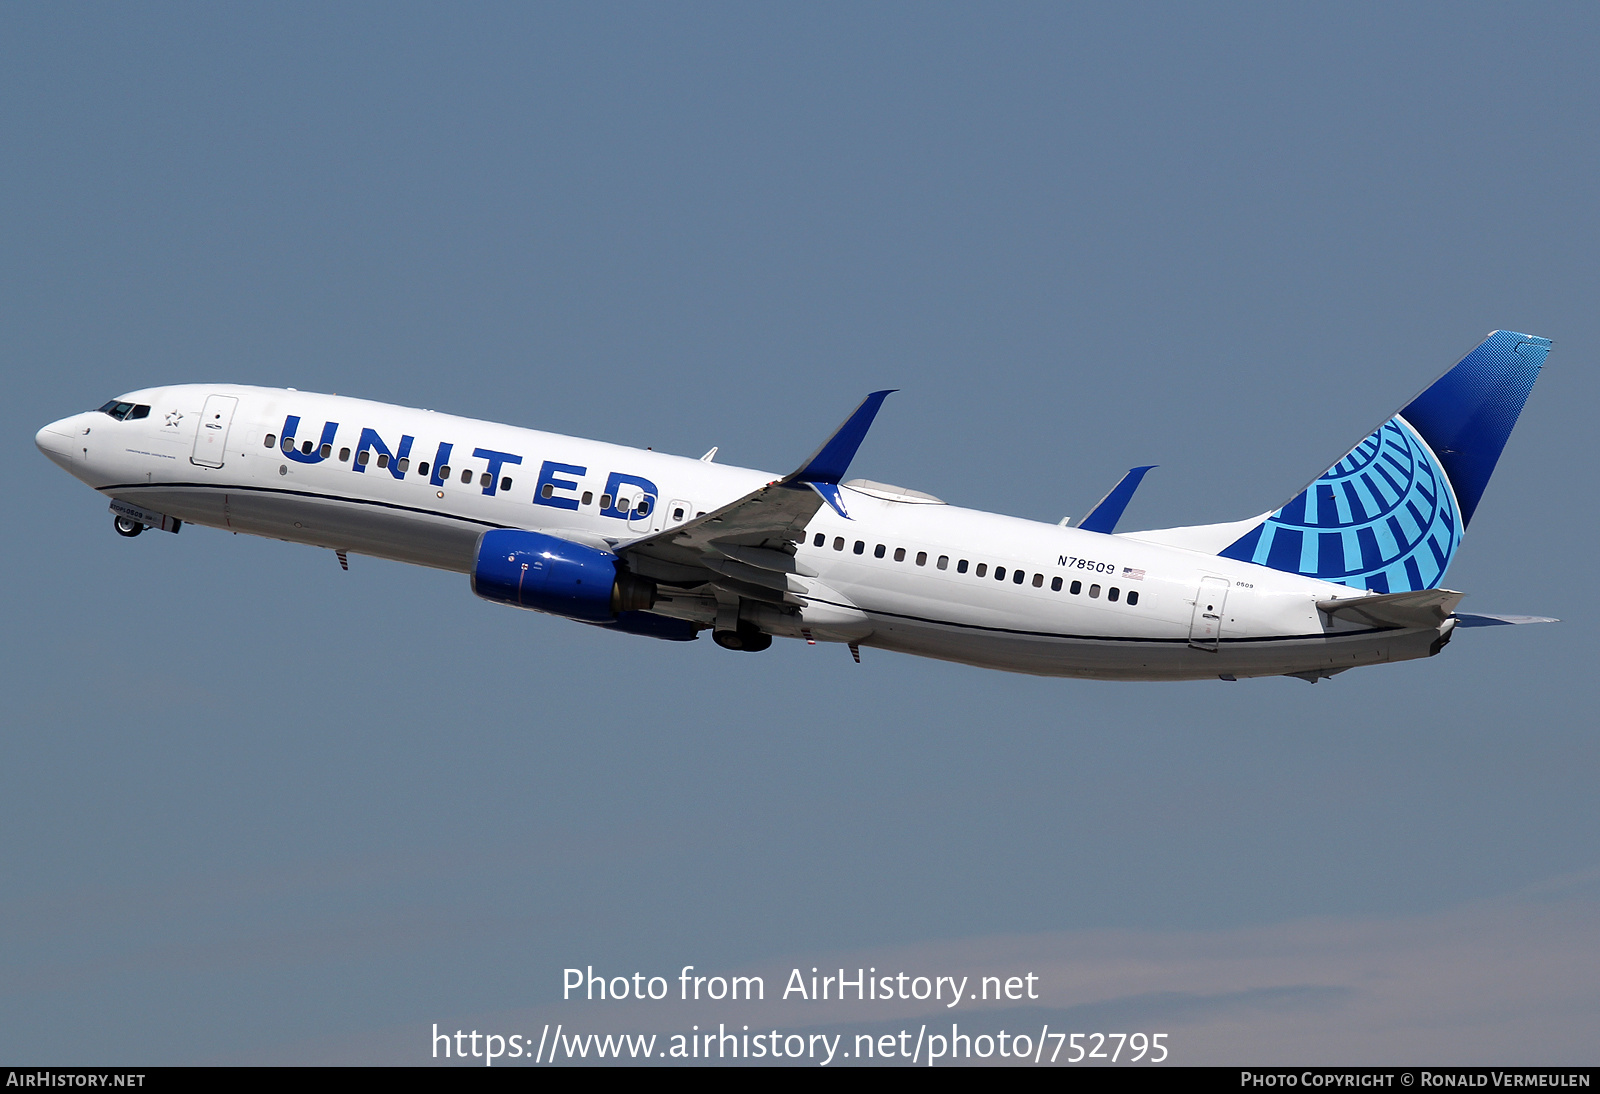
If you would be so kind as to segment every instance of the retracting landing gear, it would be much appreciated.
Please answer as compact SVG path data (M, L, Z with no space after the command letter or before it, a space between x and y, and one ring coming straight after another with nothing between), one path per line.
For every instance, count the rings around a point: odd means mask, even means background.
M772 636L763 632L756 628L741 624L736 630L715 630L712 635L715 643L726 649L749 652L757 652L768 649L772 644Z
M118 515L114 517L114 529L121 536L129 538L136 537L144 531L145 525L141 522L127 516Z

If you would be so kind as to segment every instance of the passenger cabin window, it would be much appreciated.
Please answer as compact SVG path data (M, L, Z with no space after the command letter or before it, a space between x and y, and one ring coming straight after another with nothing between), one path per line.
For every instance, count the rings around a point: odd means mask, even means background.
M339 458L340 462L348 462L351 450L347 447L342 447L339 454Z
M958 573L966 573L968 569L968 560L962 559L958 561L957 570Z
M460 480L462 484L470 485L472 481L472 472L468 469L462 469Z
M1044 574L1036 573L1033 578L1032 585L1036 588L1040 588L1043 586Z
M380 469L387 468L389 461L389 456L384 453L380 453L377 458L377 465Z
M673 515L673 521L682 521L685 516L685 510L681 507L675 507Z
M906 556L906 552L904 548L896 548L894 555L894 562L903 562Z
M601 493L599 501L599 505L602 510L607 509L611 507L612 499L611 495L605 493Z
M1013 583L1020 585L1024 583L1026 579L1026 572L1021 569L1014 570L1013 579Z
M835 537L833 544L833 549L836 551L842 551L845 545L845 540L841 537Z
M285 454L290 453L296 448L296 442L294 436L285 436L282 440L282 449Z
M865 545L864 541L859 540L854 542L853 553L857 555L860 555L864 553Z
M638 516L645 516L650 512L651 506L650 498L646 497L639 501L635 513Z
M937 561L936 566L940 571L948 569L949 560L949 556L945 555L941 555Z
M541 488L541 497L548 499L552 498L554 493L554 484L546 482Z
M1120 596L1120 591L1118 587L1110 587L1107 592L1107 599L1112 602L1118 601Z
M1089 591L1089 596L1092 598L1098 598L1102 588L1097 584L1091 584Z
M1070 585L1069 592L1073 595L1079 595L1082 590L1082 585L1081 581L1074 580Z
M483 472L479 478L479 486L483 488L489 488L494 481L488 472Z
M402 457L396 461L396 465L399 471L403 474L408 472L410 463L409 457Z
M974 572L977 577L981 578L987 575L987 564L979 562L976 566Z
M509 491L512 486L512 478L508 476L503 476L501 480L500 489L502 491Z
M1002 581L1005 579L1007 571L1005 566L997 566L994 571L995 579L998 581Z
M319 456L325 460L331 456L332 452L332 444L323 444L319 450Z
M310 454L313 448L313 441L307 440L302 443L301 448L302 454Z
M452 474L452 470L449 465L440 465L437 469L437 473L438 477L441 482L447 482L450 478Z
M364 449L357 454L356 461L358 464L364 466L368 464L371 455L369 451Z
M1130 606L1137 605L1139 600L1139 593L1136 591L1129 591L1126 602Z
M815 534L813 541L813 546L819 548L824 547L826 540L825 534L819 532Z
M1063 587L1063 579L1058 576L1052 579L1051 588L1053 592L1060 592Z
M581 504L585 506L591 504L593 497L593 491L584 491L581 498Z
M918 552L914 563L918 566L925 566L928 557L926 552Z
M874 550L874 557L880 559L885 557L886 549L885 545L881 544L877 544Z
M426 477L428 476L430 466L428 461L421 461L418 465L418 472L419 476Z
M276 445L276 435L268 433L264 440L264 447L271 449Z

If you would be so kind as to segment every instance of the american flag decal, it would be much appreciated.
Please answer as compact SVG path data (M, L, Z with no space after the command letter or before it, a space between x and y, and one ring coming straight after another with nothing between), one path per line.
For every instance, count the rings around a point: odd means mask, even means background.
M1124 580L1143 580L1145 576L1145 570L1127 567L1122 568L1122 576Z

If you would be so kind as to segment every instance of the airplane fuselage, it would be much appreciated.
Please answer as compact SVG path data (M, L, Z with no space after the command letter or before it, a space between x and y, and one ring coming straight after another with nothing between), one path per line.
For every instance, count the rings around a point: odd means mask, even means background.
M52 460L108 497L199 525L472 574L481 536L490 529L524 529L603 549L617 549L725 506L779 478L767 472L342 396L245 386L204 384L145 389L122 398L150 408L147 416L122 420L98 411L67 417L40 430L38 444ZM843 488L848 518L823 505L794 546L795 560L839 606L865 615L857 644L987 667L1044 675L1134 680L1167 680L1295 674L1313 678L1361 665L1423 657L1439 651L1454 625L1383 629L1326 616L1316 605L1354 589L1196 550L960 508L914 492L870 484ZM717 602L660 571L663 597L652 611L708 627L716 625ZM778 622L767 629L781 636L811 637L807 629Z

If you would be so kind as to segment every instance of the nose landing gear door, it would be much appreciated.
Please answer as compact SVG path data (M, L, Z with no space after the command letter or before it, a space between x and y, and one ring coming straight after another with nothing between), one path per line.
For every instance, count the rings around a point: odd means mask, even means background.
M234 396L212 395L207 398L198 427L191 462L198 466L220 468L224 465L227 440L237 400Z
M1229 580L1216 577L1203 577L1201 581L1195 599L1189 637L1189 646L1214 653L1218 650L1226 601L1230 586Z

